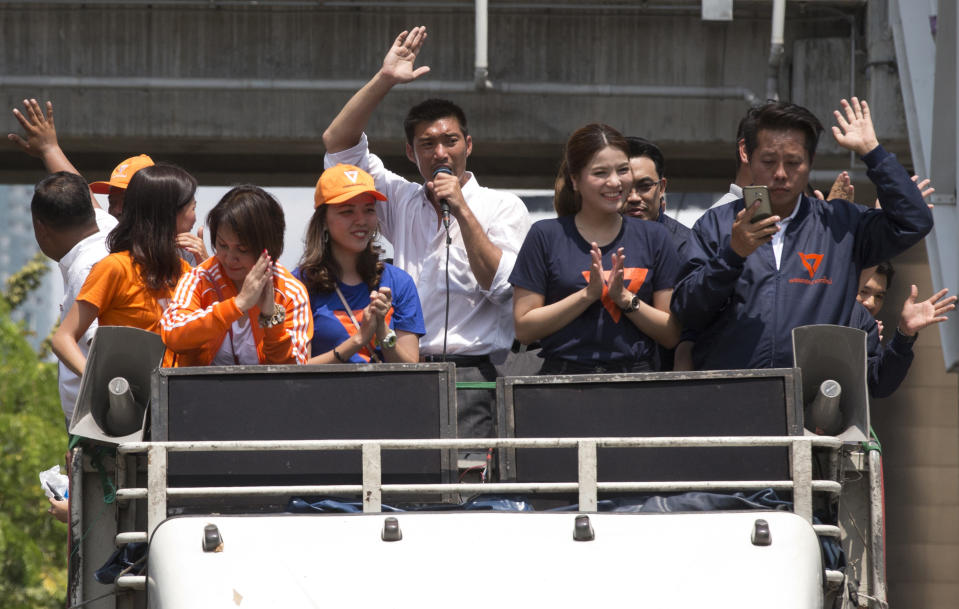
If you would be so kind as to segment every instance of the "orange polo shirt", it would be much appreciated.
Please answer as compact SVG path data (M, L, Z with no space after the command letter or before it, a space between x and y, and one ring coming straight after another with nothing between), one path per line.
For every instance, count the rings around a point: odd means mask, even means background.
M144 283L129 251L110 254L92 268L77 297L77 301L84 301L96 307L98 311L98 322L100 326L124 326L138 328L160 334L160 319L173 294L173 287L153 291ZM184 273L190 270L188 263L180 259L181 269ZM168 357L164 357L164 365L168 364ZM172 355L168 351L167 355L172 359Z

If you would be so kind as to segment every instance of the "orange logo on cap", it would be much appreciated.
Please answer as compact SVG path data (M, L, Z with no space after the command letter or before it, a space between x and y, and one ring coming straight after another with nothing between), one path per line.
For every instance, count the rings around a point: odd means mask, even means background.
M823 258L823 254L806 254L801 252L797 252L804 266L809 274L810 279L814 278L816 272Z

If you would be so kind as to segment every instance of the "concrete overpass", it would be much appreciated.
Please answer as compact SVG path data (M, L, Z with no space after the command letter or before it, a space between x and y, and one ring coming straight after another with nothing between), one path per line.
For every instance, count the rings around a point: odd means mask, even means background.
M377 68L396 32L415 24L427 24L430 36L420 62L433 68L427 78L393 92L373 118L369 130L376 151L402 170L414 169L404 160L401 119L410 105L428 96L447 96L465 107L476 143L471 166L487 185L550 188L565 138L573 129L589 121L606 121L628 134L644 135L664 146L673 190L723 190L733 170L734 127L750 102L766 98L771 26L771 2L735 1L732 21L704 21L701 1L656 2L490 1L488 8L488 74L477 80L476 15L472 1L160 1L36 1L0 3L0 107L13 108L25 97L54 100L62 145L83 173L92 178L106 175L119 160L139 151L184 165L206 184L250 181L270 185L315 184L322 157L321 132L340 106ZM819 0L787 3L783 60L775 72L779 97L809 106L827 125L839 99L856 93L872 102L885 145L908 158L905 122L896 84L894 54L879 2ZM9 146L0 151L0 181L33 183L40 175L36 162ZM850 167L849 155L841 154L826 133L815 167L821 170ZM9 114L7 130L18 127Z

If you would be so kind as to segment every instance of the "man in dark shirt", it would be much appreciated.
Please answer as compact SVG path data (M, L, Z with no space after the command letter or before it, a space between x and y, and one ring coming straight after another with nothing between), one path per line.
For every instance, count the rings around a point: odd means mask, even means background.
M883 327L878 317L894 273L891 263L886 261L873 268L866 269L862 272L857 300L861 308L857 307L853 314L852 327L860 327L868 332L867 345L870 357L869 374L869 389L872 396L878 398L888 397L896 390L905 378L914 357L913 346L920 330L948 319L944 314L955 309L956 296L946 298L947 289L941 290L925 301L917 302L918 290L917 285L912 285L910 295L904 303L892 338L884 345L880 343Z
M621 213L644 220L659 222L667 229L679 255L681 263L685 263L685 249L690 236L690 229L673 218L666 215L666 195L667 179L664 172L665 160L661 150L653 143L643 138L635 137L627 137L630 167L633 178L633 184Z
M622 210L625 215L659 223L668 231L671 241L679 256L679 264L685 264L687 243L691 235L690 229L666 214L666 197L667 179L665 175L665 160L662 151L653 143L643 138L635 137L626 137L630 167L633 179L633 183ZM673 371L675 349L668 349L658 344L658 369L666 371Z

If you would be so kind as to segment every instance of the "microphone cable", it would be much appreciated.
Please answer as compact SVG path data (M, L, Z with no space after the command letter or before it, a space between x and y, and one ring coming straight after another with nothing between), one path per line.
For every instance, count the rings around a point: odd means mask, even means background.
M444 199L440 199L441 213L441 218L446 234L445 244L446 248L445 271L445 310L442 360L445 364L447 360L447 345L449 321L450 303L450 284L449 263L451 239L450 232L450 215L448 202ZM434 179L438 174L442 173L452 175L452 171L448 167L442 166L436 169L433 174Z
M443 363L447 361L447 342L449 321L450 301L450 279L449 268L450 246L451 242L450 229L447 223L445 227L446 237L445 243L446 247L445 274L445 314L442 359Z

